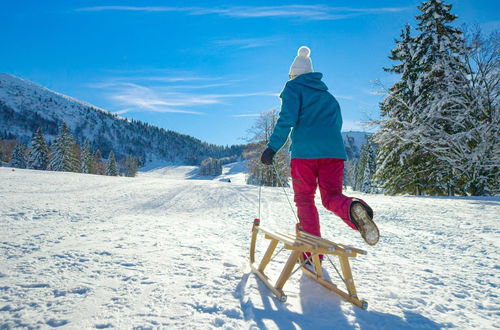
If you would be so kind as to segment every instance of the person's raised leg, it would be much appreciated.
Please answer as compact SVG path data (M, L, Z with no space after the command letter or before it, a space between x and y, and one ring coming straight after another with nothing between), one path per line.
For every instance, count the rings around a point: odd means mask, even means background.
M318 167L318 179L323 205L329 210L338 216L348 225L352 228L359 231L366 243L370 245L375 245L379 239L379 232L377 227L373 220L373 211L366 202L360 199L345 196L342 192L343 171L344 167L344 159L322 159Z
M342 189L344 166L344 159L326 158L328 159L321 159L318 168L318 180L323 206L339 217L348 225L353 229L358 230L355 224L350 219L350 205L353 199L342 194Z

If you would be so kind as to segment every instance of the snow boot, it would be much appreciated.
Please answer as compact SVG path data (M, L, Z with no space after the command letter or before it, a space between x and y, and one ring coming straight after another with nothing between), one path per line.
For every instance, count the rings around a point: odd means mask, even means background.
M361 234L362 237L368 245L375 245L379 240L379 231L376 225L373 221L373 210L366 204L359 200L354 199L351 203L349 213L351 222L355 225Z

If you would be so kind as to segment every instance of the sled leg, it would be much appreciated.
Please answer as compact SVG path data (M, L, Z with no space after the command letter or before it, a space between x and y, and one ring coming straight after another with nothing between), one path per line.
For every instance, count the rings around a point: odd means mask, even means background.
M321 262L318 254L314 254L312 258L313 263L317 277L322 278L323 278L323 275Z
M350 297L354 297L357 298L357 294L349 262L347 257L343 256L339 256L339 259L341 268L344 278L347 289Z
M250 264L254 264L255 262L255 251L257 236L259 229L260 220L258 219L254 219L254 221L252 229L252 234L250 248Z
M293 250L285 265L285 266L276 283L275 287L280 290L282 289L286 281L287 281L291 274L299 256L301 252L296 250Z
M263 271L271 260L271 258L275 249L278 244L279 241L274 239L272 239L266 252L258 268L259 271Z

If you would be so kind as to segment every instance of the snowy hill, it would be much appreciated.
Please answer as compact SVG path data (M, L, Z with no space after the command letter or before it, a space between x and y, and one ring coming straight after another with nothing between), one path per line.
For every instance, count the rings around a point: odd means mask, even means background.
M105 110L67 96L58 93L20 78L6 74L0 74L0 137L14 137L27 144L38 127L42 127L47 139L53 140L62 122L66 122L80 144L86 139L91 142L93 149L99 149L106 158L112 149L119 158L126 155L131 155L147 160L162 160L171 162L198 163L203 159L210 156L219 158L241 154L243 146L224 147L208 144L189 136L162 129L134 120L130 121Z
M167 328L206 329L210 328L251 329L435 329L451 327L462 329L491 329L498 326L498 286L499 244L498 213L500 198L441 198L355 194L372 205L381 231L381 240L375 248L364 245L362 239L333 215L325 212L318 201L324 237L368 250L368 254L351 261L359 295L370 303L366 312L341 301L299 271L284 285L289 299L282 305L250 271L248 264L250 230L252 221L257 214L258 187L216 180L186 179L185 174L197 170L192 167L178 167L139 174L136 178L98 176L69 173L0 168L0 323L0 328L44 328L62 326L73 329L90 328ZM272 229L293 230L294 220L282 189L265 187L262 192L262 224ZM236 163L226 166L223 174L240 175L242 169ZM325 269L333 279L337 279L335 271L326 264ZM283 266L285 254L277 257L277 265ZM269 276L277 276L277 268L269 267ZM265 243L262 239L257 251L262 255Z

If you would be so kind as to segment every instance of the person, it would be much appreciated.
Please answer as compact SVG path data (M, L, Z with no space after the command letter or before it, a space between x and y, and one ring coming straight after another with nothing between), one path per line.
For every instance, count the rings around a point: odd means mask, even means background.
M340 107L335 97L328 92L328 88L322 80L322 73L313 71L309 47L301 46L290 68L289 75L290 80L286 84L280 96L282 103L278 119L273 132L265 149L261 156L261 162L266 165L272 165L273 156L284 146L290 134L291 140L291 173L295 204L297 208L299 221L303 231L317 236L321 236L319 217L314 200L318 185L323 206L342 219L348 226L360 232L366 243L373 246L379 241L379 231L373 220L373 211L367 203L360 199L345 196L342 191L343 173L346 154L341 132L342 120Z

